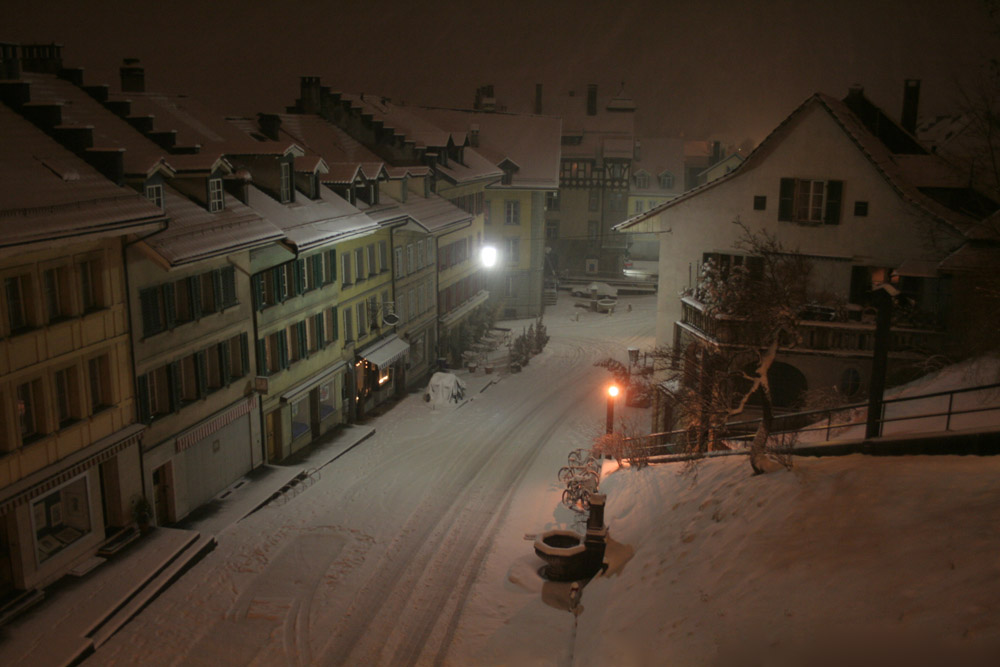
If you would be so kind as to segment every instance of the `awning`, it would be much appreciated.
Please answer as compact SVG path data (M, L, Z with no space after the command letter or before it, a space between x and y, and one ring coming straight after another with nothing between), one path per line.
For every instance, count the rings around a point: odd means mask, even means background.
M384 367L391 364L407 354L410 346L408 342L398 338L399 337L394 334L382 340L381 340L358 353L358 357L365 359L370 363L379 367Z
M335 364L304 380L293 386L280 395L281 401L288 403L295 401L304 394L328 380L347 366L346 362L340 361Z

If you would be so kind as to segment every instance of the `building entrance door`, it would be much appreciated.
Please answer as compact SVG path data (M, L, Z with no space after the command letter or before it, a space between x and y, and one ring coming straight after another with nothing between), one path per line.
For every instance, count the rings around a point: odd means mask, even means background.
M267 462L274 462L279 460L281 448L280 437L281 430L280 409L275 409L267 414L265 418L265 435L267 446Z
M171 465L169 462L153 470L154 504L154 509L156 524L162 526L169 522L170 518L170 505L173 499L173 490Z

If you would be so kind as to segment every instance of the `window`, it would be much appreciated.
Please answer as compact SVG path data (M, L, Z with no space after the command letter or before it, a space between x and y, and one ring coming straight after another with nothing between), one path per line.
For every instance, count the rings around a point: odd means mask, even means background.
M167 290L157 287L141 290L139 295L141 307L143 327L143 336L147 337L166 330L167 322L164 293L168 291L173 301L173 284L161 286L170 290Z
M144 191L145 198L162 210L164 208L163 193L163 186L159 184L150 184L145 186Z
M217 212L224 209L224 205L223 186L221 178L210 178L208 181L208 190L209 212Z
M425 265L425 261L424 242L425 241L421 240L416 243L416 255L417 269L422 269Z
M41 380L37 379L17 385L16 389L17 405L17 413L20 437L22 443L28 443L44 435L44 407L42 403L43 394Z
M840 206L843 181L828 181L781 178L780 184L778 220L828 224L839 224Z
M375 244L369 244L367 247L368 275L372 276L377 273Z
M753 210L766 210L766 196L757 195L753 197Z
M111 373L109 356L106 354L89 359L87 366L91 414L96 413L111 406L114 402L111 393Z
M309 317L307 321L306 340L306 348L309 353L313 353L317 351L325 345L324 338L324 318L322 313Z
M398 299L395 305L394 311L400 321L400 324L405 324L407 321L407 303L401 291L398 295ZM410 317L413 317L414 313L410 312Z
M428 239L425 245L426 253L427 264L432 266L435 262L435 247L432 241Z
M505 219L504 221L506 225L520 225L520 202L516 200L505 200L504 204L505 214Z
M288 360L289 364L293 363L306 357L308 348L306 327L304 321L291 325L285 332L286 339L288 342Z
M356 281L360 282L365 279L364 266L364 249L359 247L355 249L355 253L354 253L356 265L355 272Z
M349 307L345 307L343 311L344 319L345 342L349 342L354 340L354 335L352 311Z
M751 280L760 280L763 276L763 259L760 257L728 254L724 253L703 253L703 262L707 263L711 262L717 266L723 279L728 277L731 268L741 266L746 266Z
M337 307L333 307L325 312L325 318L324 335L330 342L338 340L339 325L338 316L338 311Z
M61 429L82 417L80 409L79 390L76 367L73 366L59 370L54 373L54 383L58 424Z
M31 502L31 510L33 538L37 561L41 564L91 532L91 517L88 498L89 494L86 476L81 476L41 498Z
M102 274L100 260L95 258L82 260L77 263L77 271L79 283L80 305L84 313L104 307Z
M287 203L292 201L292 180L291 176L292 166L287 162L282 162L280 165L280 201L283 203Z
M595 211L599 210L599 192L596 190L590 190L589 192L588 209L591 211Z
M60 266L44 270L42 274L45 307L48 322L55 322L72 316L73 310L71 298L72 294L70 271L70 266Z
M169 414L173 411L172 387L170 367L165 365L160 367L140 378L139 384L140 404L140 409L144 417L143 421L151 421Z
M408 307L412 317L419 315L422 311L418 302L418 297L422 290L416 291L410 289L407 294Z
M659 187L662 189L672 189L674 186L674 176L669 172L664 172L659 175Z
M225 369L223 360L224 356L224 344L209 346L201 355L204 366L203 373L204 371L206 393L210 393L219 389L226 384L226 378L224 376Z
M202 274L198 278L200 297L200 309L202 314L213 313L218 312L218 304L221 299L221 283L220 276L217 272L214 271Z
M856 201L854 205L854 216L859 217L866 217L868 214L868 201Z
M559 239L559 220L551 220L546 222L545 231L545 241L554 241Z
M560 200L558 191L554 192L546 192L546 210L551 211L560 211Z
M387 243L385 240L380 240L378 243L379 267L380 274L389 270Z
M644 203L643 200L636 200L635 203L635 210L634 212L638 214L643 212Z
M409 274L414 272L416 264L415 261L415 255L414 244L407 244L406 251L406 273Z
M403 246L396 246L394 249L394 272L397 277L402 277L406 275L403 263Z
M30 274L7 277L4 282L6 300L9 332L13 334L29 329L31 325L30 306L32 295Z
M342 286L346 287L353 284L353 275L351 271L351 257L350 253L343 253L341 262L342 270Z
M600 229L600 225L599 221L595 220L588 220L588 238L591 242L595 242L599 239Z
M504 297L509 298L514 297L514 276L507 275L509 276L505 276Z
M484 220L484 224L491 224L491 202L488 202L484 207L483 212Z
M179 323L188 322L195 319L195 315L193 301L199 297L200 291L199 283L197 277L192 277L179 280L174 285L174 322Z
M224 367L228 364L228 375L227 382L247 376L249 372L249 339L247 333L243 333L231 338L222 345L222 356Z
M273 374L287 367L288 361L287 335L285 330L280 330L267 336L263 342L263 362L262 367L265 372L261 374Z
M222 301L222 307L227 308L238 304L238 300L236 288L235 269L233 266L226 266L219 270L219 278L221 283Z
M199 373L197 363L196 355L192 354L187 356L177 363L177 374L179 391L179 395L182 405L195 401L200 397L199 388Z
M624 210L625 202L624 197L622 193L615 193L611 195L610 206L611 211L619 211Z
M324 284L328 284L336 282L337 273L336 268L336 250L331 250L323 254L324 262L324 267L323 280Z
M636 187L640 189L645 189L649 188L649 175L646 173L637 173L634 178Z
M505 252L506 264L511 265L518 264L520 259L519 256L519 246L520 238L515 237L513 238L508 238L504 239L505 243Z
M362 301L356 304L357 318L357 331L359 339L367 334L367 314L366 312L367 306L365 301Z

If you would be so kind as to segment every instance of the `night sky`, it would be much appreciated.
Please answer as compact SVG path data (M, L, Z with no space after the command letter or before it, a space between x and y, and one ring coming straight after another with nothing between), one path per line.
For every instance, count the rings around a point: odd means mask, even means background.
M622 81L639 106L639 129L647 135L684 133L693 138L709 136L735 142L760 139L810 94L822 91L840 97L856 82L893 116L899 116L904 78L922 78L921 113L953 112L959 99L958 82L970 80L991 55L1000 55L983 0L840 0L836 2L785 0L758 2L644 0L608 2L437 1L433 3L378 1L235 2L226 0L183 0L161 3L6 0L0 41L62 43L65 65L85 67L85 82L117 84L117 69L123 57L139 57L145 66L148 90L189 93L223 113L242 114L279 110L295 101L300 74L319 75L333 90L376 93L406 102L469 107L477 85L494 83L499 105L529 112L536 81L544 84L546 93L599 84L602 95L616 92Z

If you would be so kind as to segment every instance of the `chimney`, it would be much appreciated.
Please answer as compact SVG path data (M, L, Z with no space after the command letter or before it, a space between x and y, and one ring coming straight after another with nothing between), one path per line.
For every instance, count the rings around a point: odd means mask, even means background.
M7 80L16 80L20 79L20 62L17 45L10 43L0 43L0 79Z
M319 114L321 107L321 79L317 76L302 76L300 79L300 109L302 113L313 114Z
M855 84L850 86L848 90L848 98L855 98L863 96L864 88L859 84Z
M25 72L56 74L62 69L61 45L53 44L30 44L21 46L21 69Z
M169 151L173 149L176 144L176 140L177 130L164 130L162 131L152 131L147 133L147 137L163 149Z
M903 106L901 116L901 126L911 134L915 134L916 130L919 102L919 98L921 81L918 79L906 79L904 85L904 91Z
M722 159L721 150L721 142L717 140L712 142L711 151L710 165L716 164Z
M122 92L134 92L141 93L145 92L144 69L138 58L125 58L120 68L120 72L121 88Z
M538 115L542 114L543 110L542 99L542 83L535 83L535 96L534 113Z
M597 109L597 84L589 84L587 92L587 115L593 116L596 115Z
M54 138L65 147L71 151L79 155L83 154L89 149L93 147L93 126L87 125L74 125L72 126L58 126L53 129L52 133Z
M281 118L276 114L258 113L258 124L263 134L270 139L275 141L279 141L279 131L281 124Z
M641 142L638 140L636 140L634 146L634 154L633 158L636 162L641 161Z
M122 185L124 181L124 149L118 148L90 148L85 151L84 155L84 159L107 178L118 185Z
M494 88L493 84L487 84L482 87L482 93L480 103L480 110L490 112L496 111L496 100L494 94Z
M480 128L478 122L470 125L469 137L470 145L473 147L479 147L479 136Z

